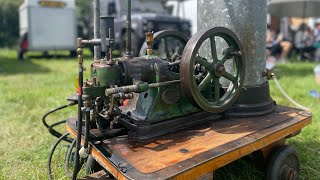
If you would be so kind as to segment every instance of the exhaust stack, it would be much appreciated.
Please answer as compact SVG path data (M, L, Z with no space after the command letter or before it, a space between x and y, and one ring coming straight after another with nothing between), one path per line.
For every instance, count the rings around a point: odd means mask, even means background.
M93 4L94 18L94 39L99 39L101 38L100 29L100 0L93 0ZM94 60L97 60L101 59L101 46L94 46Z
M132 56L131 51L132 51L131 46L131 35L132 31L131 24L131 0L126 0L127 6L127 13L126 30L126 58L128 58Z

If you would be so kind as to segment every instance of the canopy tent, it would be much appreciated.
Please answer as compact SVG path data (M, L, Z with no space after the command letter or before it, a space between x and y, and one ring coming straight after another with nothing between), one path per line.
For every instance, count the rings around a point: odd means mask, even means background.
M310 17L316 17L320 16L320 9L319 11L320 4L320 0L270 0L268 6L268 11L271 15L275 16L284 17L303 17L301 18Z

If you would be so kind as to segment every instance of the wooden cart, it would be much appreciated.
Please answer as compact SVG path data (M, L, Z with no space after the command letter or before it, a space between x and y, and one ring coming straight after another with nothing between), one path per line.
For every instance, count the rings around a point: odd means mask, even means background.
M147 143L138 143L129 141L126 136L116 137L99 141L91 142L91 153L94 159L113 176L117 179L135 179L139 180L148 179L197 179L207 177L212 177L212 172L232 162L252 153L260 151L264 158L269 158L269 168L267 168L267 176L272 177L281 175L289 179L293 179L298 175L299 171L294 167L288 167L287 161L293 161L293 166L300 165L293 149L287 146L284 146L286 139L291 137L299 133L301 129L311 123L312 118L312 114L301 110L287 107L277 106L276 112L267 116L250 118L230 118L219 121L199 125L179 132L166 135ZM75 126L75 119L71 119L67 124L67 129L71 134L76 135ZM89 177L107 177L107 173L99 172Z

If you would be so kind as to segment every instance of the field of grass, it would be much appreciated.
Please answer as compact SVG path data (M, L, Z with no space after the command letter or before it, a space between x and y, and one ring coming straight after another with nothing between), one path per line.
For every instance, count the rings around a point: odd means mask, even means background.
M77 76L77 61L69 58L58 58L44 59L40 58L21 61L16 60L16 55L14 51L1 48L0 53L0 161L0 179L47 179L46 164L51 145L57 140L49 134L41 122L41 118L44 113L49 110L66 103L66 98L71 94L75 93L75 79ZM320 179L320 115L319 100L309 96L309 90L315 89L320 90L320 85L315 84L313 69L316 64L310 63L293 62L285 65L279 65L276 69L276 73L280 78L280 82L289 95L298 102L311 108L314 114L313 119L313 124L305 129L301 134L289 140L289 144L293 146L298 150L302 164L301 169L301 173L302 179ZM219 170L216 174L217 179L262 179L263 173L256 170L249 164L240 160ZM60 112L49 117L49 122L54 122L72 116L77 112L75 107ZM272 81L270 81L272 96L278 104L287 105L291 105L279 92ZM57 179L68 179L64 177L62 164L55 161L53 169ZM65 150L65 147L60 147L58 153ZM88 67L90 60L86 60L84 64Z

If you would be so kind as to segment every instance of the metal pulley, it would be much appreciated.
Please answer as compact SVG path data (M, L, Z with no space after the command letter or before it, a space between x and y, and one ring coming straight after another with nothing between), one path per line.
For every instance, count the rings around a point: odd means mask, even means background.
M183 52L180 67L180 76L182 87L187 97L189 98L193 105L205 111L216 113L226 111L238 98L242 88L245 76L245 60L241 43L237 36L229 29L222 27L214 27L216 28L205 29L198 32L189 40ZM223 50L222 54L222 58L218 58L216 43L216 37L219 37L223 39L229 47ZM199 50L201 49L202 45L209 41L212 58L208 58L202 57ZM224 64L228 61L233 61L233 72L227 72ZM223 78L230 82L228 87L222 87L219 80Z
M162 59L169 62L174 62L176 58L174 57L179 56L181 57L184 48L187 43L188 39L185 35L177 31L171 30L163 30L165 31L160 31L154 34L153 39L152 48L158 53L161 58ZM148 46L146 41L141 47L139 55L141 56L145 56L147 54L147 50ZM159 46L163 46L162 51Z

